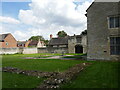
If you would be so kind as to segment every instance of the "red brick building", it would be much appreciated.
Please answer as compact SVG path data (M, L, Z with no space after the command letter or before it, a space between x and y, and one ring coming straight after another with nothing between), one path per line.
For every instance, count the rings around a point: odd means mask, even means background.
M16 48L17 46L17 41L16 40L11 33L7 33L9 34L0 34L0 48Z

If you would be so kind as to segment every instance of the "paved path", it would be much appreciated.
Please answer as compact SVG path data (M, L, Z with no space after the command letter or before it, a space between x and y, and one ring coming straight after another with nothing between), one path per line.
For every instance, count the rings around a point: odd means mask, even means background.
M45 58L43 59L59 59L64 56L54 56Z
M69 60L74 58L63 58L65 56L74 56L72 55L65 55L63 56L53 56L45 58L41 58L33 57L25 57L25 59L63 59L61 60L66 59L68 60L69 59Z

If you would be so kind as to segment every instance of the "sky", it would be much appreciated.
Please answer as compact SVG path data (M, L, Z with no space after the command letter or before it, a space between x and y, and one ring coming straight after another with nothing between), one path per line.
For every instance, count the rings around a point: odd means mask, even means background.
M49 39L50 34L53 34L53 37L56 37L57 32L63 30L69 35L75 35L73 34L80 35L81 32L87 29L87 19L85 15L86 13L86 9L90 6L93 1L94 0L31 0L27 1L23 0L22 1L18 0L20 2L16 2L13 0L12 2L8 0L9 1L0 2L0 12L0 34L6 33L10 33L17 39L15 40L23 41L28 40L31 36L42 35L45 39Z

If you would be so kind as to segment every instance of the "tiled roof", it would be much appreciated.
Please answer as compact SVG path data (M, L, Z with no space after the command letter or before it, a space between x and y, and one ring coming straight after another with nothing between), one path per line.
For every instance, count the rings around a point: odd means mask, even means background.
M31 41L28 46L37 46L38 42L39 41Z
M24 44L28 41L18 41L17 44L19 45Z
M7 36L8 35L10 34L0 34L0 41L3 41Z
M63 37L53 38L49 41L49 45L64 45L68 44L68 40L69 36L65 36L67 37Z

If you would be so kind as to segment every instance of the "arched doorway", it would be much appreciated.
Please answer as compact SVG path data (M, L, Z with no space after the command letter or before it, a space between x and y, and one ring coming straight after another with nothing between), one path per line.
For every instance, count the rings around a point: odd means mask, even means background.
M75 48L75 53L83 53L83 47L80 45L76 45Z

